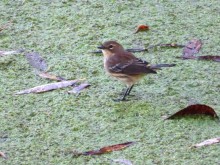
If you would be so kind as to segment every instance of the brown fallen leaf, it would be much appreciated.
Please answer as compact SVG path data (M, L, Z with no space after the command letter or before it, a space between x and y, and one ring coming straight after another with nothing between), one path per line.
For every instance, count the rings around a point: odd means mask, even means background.
M219 143L220 143L220 137L217 138L209 139L197 144L193 145L192 147L196 148L200 147L214 144Z
M40 93L50 91L52 90L66 87L71 86L78 82L79 81L81 80L69 80L67 81L63 81L55 83L46 84L44 85L38 86L28 89L22 90L24 91L20 91L16 93L14 94L16 95L26 94L33 93Z
M198 56L197 59L200 60L210 60L218 62L220 62L220 56L213 56L209 55L211 56Z
M149 30L149 26L147 25L139 25L134 33L134 34L142 31L145 31Z
M80 84L80 85L73 88L72 90L68 91L68 93L72 93L77 94L75 93L80 93L80 91L92 85L89 84L87 83L84 83Z
M53 80L60 81L64 81L65 79L59 76L53 75L47 72L41 72L37 74L42 78Z
M195 105L191 105L183 109L182 109L174 114L166 118L167 119L174 119L176 117L181 117L187 115L194 115L198 114L203 115L208 115L214 118L218 118L217 114L216 113L213 108L210 107L206 105L202 104L193 104Z
M114 151L116 151L121 150L130 146L136 143L134 142L125 142L127 143L123 143L109 146L104 147L98 150L93 150L80 153L73 153L78 156L83 155L87 155L85 156L90 155L98 155L108 153Z
M46 71L47 69L47 65L45 61L40 55L39 53L35 52L30 52L32 53L27 53L25 54L26 58L31 66L35 68L39 71L47 72Z
M201 41L196 39L192 39L192 40L188 42L185 46L183 50L183 53L182 58L187 58L185 59L189 58L192 59L194 55L194 54L198 53L201 48L202 44L202 43Z
M209 55L205 56L187 56L183 57L185 56L177 57L175 58L180 58L186 60L184 59L189 59L204 60L211 61L220 62L220 56L214 56Z
M5 153L0 151L0 157L5 158L3 159L7 159L7 157Z

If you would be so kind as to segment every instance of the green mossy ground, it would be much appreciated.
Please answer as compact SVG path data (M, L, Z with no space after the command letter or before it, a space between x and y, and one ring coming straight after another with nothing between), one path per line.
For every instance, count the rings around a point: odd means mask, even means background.
M156 1L152 0L134 1L97 0L91 1L57 0L33 1L19 0L15 1L1 0L0 5L0 26L13 19L13 24L7 29L0 33L0 50L13 50L23 48L28 51L33 50L39 52L46 61L50 67L50 72L70 79L85 78L92 85L89 89L84 91L78 96L66 94L67 89L56 90L49 93L14 96L13 93L23 89L51 82L36 76L33 70L29 65L22 54L0 57L0 150L7 153L9 160L0 159L0 164L12 165L29 164L74 164L78 165L85 164L110 164L110 159L116 159L121 158L128 159L136 165L153 164L184 164L193 165L220 164L219 156L220 146L216 145L191 150L190 146L206 139L220 136L220 123L208 117L193 118L189 117L177 120L164 121L162 116L171 114L186 106L192 101L212 106L220 116L220 65L216 62L187 60L183 61L174 57L182 55L182 49L160 49L142 53L136 53L136 55L153 63L177 63L176 67L164 69L157 74L148 76L135 86L129 101L117 103L111 100L117 96L124 86L118 82L106 76L103 70L102 56L90 54L101 42L112 39L120 42L126 48L134 48L163 43L176 42L183 45L193 38L202 39L203 45L199 55L219 55L220 49L220 0L213 0L209 2L204 0L196 1L187 0L183 1L166 0ZM109 145L126 142L127 141L139 141L138 143L124 150L94 157L86 156L75 158L68 152L72 150L85 151ZM150 24L151 30L147 32L132 34L138 24Z

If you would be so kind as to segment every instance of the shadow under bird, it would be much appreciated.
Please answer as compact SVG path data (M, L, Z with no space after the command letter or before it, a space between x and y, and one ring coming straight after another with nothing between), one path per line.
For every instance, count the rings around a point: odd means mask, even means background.
M127 97L130 93L135 83L137 83L141 78L147 74L157 74L156 70L160 69L163 67L172 67L176 65L174 64L156 64L152 65L148 63L148 62L136 57L131 53L125 50L122 45L115 41L107 41L97 48L101 49L104 56L104 67L107 73L111 76L121 81L128 86L124 93L122 98L115 100L118 101L122 101L126 100L126 95Z

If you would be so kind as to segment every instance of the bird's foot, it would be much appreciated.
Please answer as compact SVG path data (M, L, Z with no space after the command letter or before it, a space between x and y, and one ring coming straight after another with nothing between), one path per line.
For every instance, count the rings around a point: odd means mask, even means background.
M127 89L123 89L122 91L117 93L117 94L122 95L124 95L125 94Z
M125 94L124 90L123 92L117 93L119 95L123 96ZM132 97L136 95L134 94L127 94L127 96L131 96Z
M118 102L124 101L128 101L128 100L124 98L121 98L117 99L113 99L113 101Z

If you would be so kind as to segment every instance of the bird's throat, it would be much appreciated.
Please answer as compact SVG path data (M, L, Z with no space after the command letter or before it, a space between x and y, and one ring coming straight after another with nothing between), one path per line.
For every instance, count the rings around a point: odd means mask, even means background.
M110 50L104 49L106 50L102 50L102 52L104 56L104 58L108 58L114 55L115 54L109 51Z

